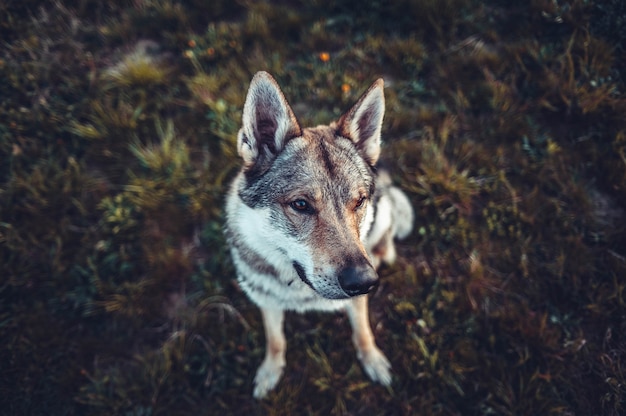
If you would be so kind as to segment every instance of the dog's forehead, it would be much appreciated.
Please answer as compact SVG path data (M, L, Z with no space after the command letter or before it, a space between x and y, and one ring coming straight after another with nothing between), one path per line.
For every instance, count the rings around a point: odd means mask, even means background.
M287 148L287 158L286 163L295 171L299 171L309 186L319 188L328 188L338 191L342 190L351 195L360 192L364 187L366 192L372 184L373 179L371 169L359 154L353 143L349 140L337 135L336 131L328 126L320 126L304 129L302 137L294 140L292 149Z

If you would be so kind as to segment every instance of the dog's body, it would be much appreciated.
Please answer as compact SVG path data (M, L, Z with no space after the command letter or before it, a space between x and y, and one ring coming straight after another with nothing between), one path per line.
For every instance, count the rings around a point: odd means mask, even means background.
M372 380L388 385L391 379L389 362L376 345L369 323L366 294L378 283L376 269L381 262L390 263L395 260L394 238L403 238L412 230L413 212L407 197L393 185L385 173L376 175L375 167L380 151L380 132L384 110L383 79L374 83L351 110L331 125L302 129L274 79L266 72L259 72L251 82L243 113L243 126L238 135L238 151L244 162L242 170L234 180L227 198L226 213L226 231L240 286L261 309L267 340L266 356L256 375L254 397L263 398L277 383L284 367L286 342L283 332L284 311L346 310L353 329L353 340L363 367Z

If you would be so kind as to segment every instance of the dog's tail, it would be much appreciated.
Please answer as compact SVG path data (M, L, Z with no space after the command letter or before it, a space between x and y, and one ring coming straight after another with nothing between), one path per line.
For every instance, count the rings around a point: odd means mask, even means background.
M393 186L391 177L389 173L384 167L378 170L378 176L377 185L387 189L388 195L391 201L392 213L391 212L393 225L391 230L392 238L399 239L404 239L410 234L413 228L414 220L414 212L409 199L399 188Z
M389 190L389 196L392 201L394 224L393 234L396 239L404 239L410 234L413 229L414 217L414 212L409 199L399 188L391 187Z

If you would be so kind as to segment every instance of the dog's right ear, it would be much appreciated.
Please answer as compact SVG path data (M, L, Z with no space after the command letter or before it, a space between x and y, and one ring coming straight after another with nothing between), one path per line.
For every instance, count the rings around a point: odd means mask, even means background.
M274 78L267 72L261 71L256 73L251 82L247 95L243 111L243 125L238 134L237 146L239 154L243 159L245 168L250 168L261 160L273 159L284 147L289 140L302 135L302 130L293 112Z

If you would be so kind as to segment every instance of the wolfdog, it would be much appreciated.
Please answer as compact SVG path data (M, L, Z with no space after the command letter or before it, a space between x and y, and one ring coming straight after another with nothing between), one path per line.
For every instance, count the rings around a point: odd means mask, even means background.
M379 79L364 93L354 106L334 123L312 128L302 128L274 78L266 72L258 72L251 81L243 110L242 125L237 138L238 153L243 160L243 167L232 183L226 202L226 234L240 287L261 310L266 336L266 351L264 360L256 373L253 397L262 399L279 381L285 365L286 338L283 331L284 311L346 311L353 330L352 340L364 370L373 381L389 386L391 379L391 367L389 361L377 346L369 323L367 293L377 286L378 276L376 270L381 263L392 263L396 256L394 238L405 238L413 228L413 211L407 196L391 184L389 174L375 170L381 149L381 129L384 112L383 80Z

